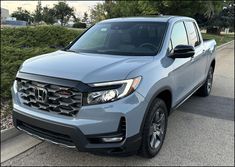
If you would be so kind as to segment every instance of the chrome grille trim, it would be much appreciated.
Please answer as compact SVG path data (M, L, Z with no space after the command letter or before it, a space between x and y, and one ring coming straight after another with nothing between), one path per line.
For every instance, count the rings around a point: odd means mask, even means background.
M73 116L77 114L77 113L80 109L82 105L82 93L76 88L68 87L52 84L45 83L34 81L23 79L17 79L17 86L20 99L22 104L26 105L26 106L45 111L60 114L71 116ZM43 88L47 89L47 98L46 102L40 102L36 100L35 96L35 92L34 92L36 87Z

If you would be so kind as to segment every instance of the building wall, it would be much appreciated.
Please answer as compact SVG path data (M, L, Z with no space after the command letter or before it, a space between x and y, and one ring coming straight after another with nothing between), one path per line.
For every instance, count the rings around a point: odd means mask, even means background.
M9 16L9 10L2 8L1 9L1 23L6 20Z
M6 20L2 23L5 25L16 27L17 26L27 26L27 22L26 21L16 20Z

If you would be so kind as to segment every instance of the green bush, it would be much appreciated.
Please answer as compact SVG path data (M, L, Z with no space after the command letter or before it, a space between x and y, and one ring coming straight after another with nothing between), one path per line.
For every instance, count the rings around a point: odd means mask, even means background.
M3 101L9 101L11 98L10 89L14 80L17 71L20 66L26 59L42 54L52 52L69 44L69 42L76 38L82 31L67 29L62 27L56 26L40 26L36 27L11 28L5 28L1 30L1 97Z
M76 22L73 26L73 28L86 28L86 23Z
M23 48L18 48L6 46L2 46L1 51L2 56L1 67L2 67L1 74L1 94L2 100L9 100L11 96L10 93L10 87L11 87L15 77L16 73L23 61L31 57L42 54L54 51L56 50L52 48L41 48L37 47L31 48L27 48L21 49Z
M4 28L2 31L1 42L3 46L9 46L21 48L36 47L48 47L59 48L64 47L77 36L82 33L82 31L67 29L63 27L57 26L36 26L38 27L33 27L13 28Z

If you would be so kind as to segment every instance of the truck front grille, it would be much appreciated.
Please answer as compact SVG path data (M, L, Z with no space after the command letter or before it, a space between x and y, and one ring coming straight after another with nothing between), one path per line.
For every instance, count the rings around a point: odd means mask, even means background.
M52 112L65 115L72 116L76 114L78 112L82 105L82 94L78 89L51 84L39 82L28 80L22 79L18 79L17 82L17 87L19 94L21 100L23 104L28 106L34 108L42 110L49 112Z

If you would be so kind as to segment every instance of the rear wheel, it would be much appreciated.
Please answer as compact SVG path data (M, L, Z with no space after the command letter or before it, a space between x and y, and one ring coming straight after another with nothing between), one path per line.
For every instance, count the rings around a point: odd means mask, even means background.
M140 155L145 156L143 157L151 158L155 156L160 150L164 140L166 132L167 126L167 120L168 114L166 105L164 101L160 99L157 98L153 103L153 105L151 106L145 121L142 138L142 144L140 150Z
M211 66L208 73L207 79L206 81L198 91L197 94L200 96L204 97L209 96L212 89L213 80L213 76L214 70L212 66Z

